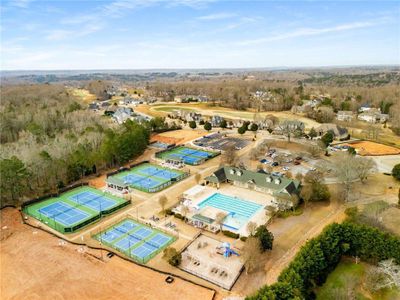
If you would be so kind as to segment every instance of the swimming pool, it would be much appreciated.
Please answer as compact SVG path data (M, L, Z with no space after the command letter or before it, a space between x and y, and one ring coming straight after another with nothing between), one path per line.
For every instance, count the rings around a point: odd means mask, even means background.
M250 218L258 211L262 208L262 205L235 197L230 196L219 193L215 193L200 203L198 205L200 209L209 206L225 211L229 214L225 219L223 225L233 230L237 230L247 223Z

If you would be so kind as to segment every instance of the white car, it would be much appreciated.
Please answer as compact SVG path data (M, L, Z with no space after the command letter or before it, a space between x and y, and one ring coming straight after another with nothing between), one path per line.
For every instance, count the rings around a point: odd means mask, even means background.
M286 166L285 166L281 168L283 169L282 170L286 171L290 170L290 168Z

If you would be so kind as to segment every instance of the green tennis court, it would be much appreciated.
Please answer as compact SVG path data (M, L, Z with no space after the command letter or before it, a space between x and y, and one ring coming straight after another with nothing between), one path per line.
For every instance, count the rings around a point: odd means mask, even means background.
M101 242L103 244L115 249L138 262L145 264L165 248L175 241L175 237L160 231L160 230L149 227L131 219L127 218L115 225L95 235L94 238Z
M24 212L61 233L68 233L73 232L97 220L103 215L109 214L129 204L129 201L117 197L90 187L86 186L76 188L62 194L57 197L50 198L24 207Z

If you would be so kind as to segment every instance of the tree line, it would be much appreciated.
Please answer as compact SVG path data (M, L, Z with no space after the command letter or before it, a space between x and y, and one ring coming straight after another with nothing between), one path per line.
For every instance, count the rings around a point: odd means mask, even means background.
M43 85L31 86L18 86L6 87L2 94L2 102L0 106L2 117L0 121L2 132L0 166L1 181L0 185L1 205L17 205L26 199L57 191L60 188L84 177L112 167L121 166L142 153L147 148L151 130L157 130L164 125L158 120L140 125L130 120L120 126L113 124L106 118L81 108L79 104L79 99L75 98L62 86Z

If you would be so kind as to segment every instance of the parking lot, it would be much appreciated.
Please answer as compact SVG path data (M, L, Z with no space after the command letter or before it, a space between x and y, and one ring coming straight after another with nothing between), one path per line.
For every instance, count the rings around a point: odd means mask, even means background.
M299 173L304 175L308 172L314 170L316 165L320 160L311 158L304 155L297 155L292 154L289 150L276 148L272 149L259 159L259 162L263 165L265 170L269 169L277 175L282 175L289 171L293 176Z
M230 147L232 147L237 150L240 150L250 144L250 140L246 139L232 137L228 137L226 134L222 133L213 133L215 134L208 135L194 141L194 145L210 149L219 150L225 150L229 148Z

